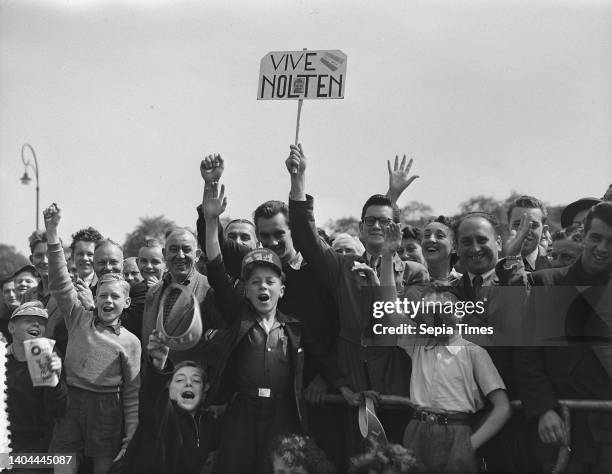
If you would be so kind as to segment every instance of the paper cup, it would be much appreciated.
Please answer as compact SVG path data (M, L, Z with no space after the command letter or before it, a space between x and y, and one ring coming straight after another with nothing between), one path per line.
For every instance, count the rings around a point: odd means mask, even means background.
M47 338L36 338L24 341L24 348L29 372L34 387L43 386L54 387L59 383L58 374L50 369L50 358L53 352L55 341Z

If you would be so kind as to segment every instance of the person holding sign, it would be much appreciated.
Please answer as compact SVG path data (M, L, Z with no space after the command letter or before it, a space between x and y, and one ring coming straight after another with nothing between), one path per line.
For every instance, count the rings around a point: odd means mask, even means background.
M315 273L333 293L339 307L340 319L340 336L338 340L338 364L346 375L352 390L376 397L376 392L385 394L408 395L409 387L410 361L406 354L392 342L382 344L367 334L372 318L372 304L376 300L378 292L362 272L355 270L355 264L359 262L368 264L378 273L380 267L385 228L393 222L393 205L391 199L382 195L375 195L369 198L363 207L360 227L360 238L366 249L364 255L341 255L321 245L317 234L313 213L313 198L306 195L305 180L307 161L301 146L290 145L290 155L285 162L291 178L290 205L290 228L296 244ZM398 421L403 414L381 411L381 419L392 441L400 441L403 427ZM396 272L395 281L402 283L402 272Z
M68 392L65 382L59 378L62 366L60 357L54 353L44 355L41 365L45 372L54 376L48 378L53 384L34 386L33 381L37 374L30 374L28 366L28 355L25 346L25 341L39 341L44 334L49 314L39 301L24 303L12 313L8 326L14 342L7 349L7 395L8 415L11 427L11 447L13 452L46 452L50 442L54 421L64 415L66 409Z

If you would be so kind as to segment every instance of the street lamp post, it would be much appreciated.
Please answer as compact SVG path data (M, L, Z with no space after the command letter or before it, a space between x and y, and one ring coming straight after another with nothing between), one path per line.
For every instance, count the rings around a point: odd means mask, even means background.
M30 183L31 179L27 171L29 166L33 170L36 180L36 230L40 229L39 228L39 171L37 158L34 150L32 146L26 143L22 146L21 153L21 158L25 168L24 174L21 178L22 184L26 185ZM30 150L32 155L34 159L34 165L30 160L26 160L24 155L24 151L26 147Z

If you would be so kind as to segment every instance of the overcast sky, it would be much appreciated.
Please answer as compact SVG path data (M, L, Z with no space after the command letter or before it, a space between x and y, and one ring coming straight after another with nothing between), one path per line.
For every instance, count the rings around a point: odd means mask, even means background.
M56 201L64 211L60 233L66 238L77 229L91 224L110 237L121 242L142 216L165 215L182 225L195 226L195 206L201 199L200 159L207 153L220 153L225 157L229 216L249 217L256 206L267 199L286 199L290 182L283 165L295 133L296 101L256 101L260 59L270 51L309 49L341 49L348 57L345 99L304 102L300 137L310 161L307 186L316 199L316 217L321 224L330 218L358 214L365 198L387 188L386 160L404 152L415 158L414 171L420 176L402 202L414 199L430 204L436 213L455 213L459 203L478 193L505 199L512 190L535 195L551 204L565 204L583 196L601 196L612 180L612 3L605 1L515 1L307 0L132 1L0 0L0 241L26 252L28 235L34 228L35 189L21 185L21 145L27 141L35 148L40 164L41 208Z

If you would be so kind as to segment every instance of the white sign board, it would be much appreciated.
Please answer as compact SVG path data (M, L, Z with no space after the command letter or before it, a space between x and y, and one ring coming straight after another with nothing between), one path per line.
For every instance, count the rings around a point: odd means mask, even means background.
M261 60L259 81L257 98L263 100L327 99L343 99L346 82L346 69L347 57L341 50L326 50L320 51L303 50L299 51L270 52Z

